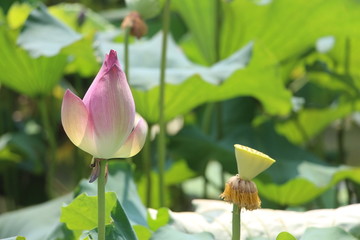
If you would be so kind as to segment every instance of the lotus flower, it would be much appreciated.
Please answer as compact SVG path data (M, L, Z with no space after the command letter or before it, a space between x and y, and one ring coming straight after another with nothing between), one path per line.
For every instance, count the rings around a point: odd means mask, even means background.
M99 72L82 100L69 90L66 91L63 99L61 116L62 124L67 135L74 144L81 149L100 159L121 158L131 157L139 152L144 144L148 127L146 123L135 111L135 107L134 100L127 81L125 74L122 70L118 61L116 51L112 50L106 56L103 64Z

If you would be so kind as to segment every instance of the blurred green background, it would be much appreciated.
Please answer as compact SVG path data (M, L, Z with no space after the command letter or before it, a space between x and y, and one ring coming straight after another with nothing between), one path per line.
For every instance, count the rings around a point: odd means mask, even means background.
M255 179L265 208L285 209L294 208L306 210L310 209L336 207L359 202L360 196L360 134L360 56L360 2L355 0L315 0L310 2L299 0L274 0L267 3L253 0L171 0L171 36L168 46L168 66L166 75L165 114L168 129L165 182L167 187L166 206L177 211L191 210L191 198L218 198L228 177L237 173L233 145L238 143L260 150L278 161L271 168ZM0 26L0 214L36 204L75 191L80 180L89 176L91 156L74 147L63 131L60 120L60 108L64 89L69 88L82 97L99 69L105 53L115 48L123 65L125 31L120 28L121 22L130 10L124 1L107 0L99 1L1 1ZM148 207L160 208L158 194L157 148L160 52L163 1L159 1L152 18L144 19L148 27L148 33L140 39L130 37L128 80L132 88L137 110L148 122L151 128L145 150L132 159L114 160L125 164L134 181L143 204ZM151 10L139 10L142 16Z

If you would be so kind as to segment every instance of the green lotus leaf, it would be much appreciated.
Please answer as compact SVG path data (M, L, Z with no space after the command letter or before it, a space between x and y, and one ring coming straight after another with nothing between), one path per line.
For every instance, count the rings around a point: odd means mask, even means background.
M26 95L31 96L46 95L50 94L55 85L56 85L62 76L65 67L67 63L67 59L65 55L60 54L52 57L46 57L44 56L36 58L31 57L27 52L16 45L16 32L8 31L5 26L0 26L0 45L4 47L0 47L0 54L2 59L0 62L0 69L1 73L0 78L0 82L6 86Z
M167 121L179 115L183 114L204 103L218 101L243 95L252 96L259 99L268 113L284 115L291 110L290 92L286 90L280 78L279 68L274 67L274 60L260 44L254 50L250 43L227 58L209 67L200 66L189 61L170 37L168 44L168 49L167 62L165 94L165 117ZM159 34L147 41L140 41L130 46L130 70L128 76L138 112L149 122L156 123L159 115L159 95L160 57L161 35ZM111 41L114 35L108 34L98 36L98 44L97 48L101 57L110 49L118 50L119 57L123 57L123 45ZM250 58L254 51L257 52L257 58Z

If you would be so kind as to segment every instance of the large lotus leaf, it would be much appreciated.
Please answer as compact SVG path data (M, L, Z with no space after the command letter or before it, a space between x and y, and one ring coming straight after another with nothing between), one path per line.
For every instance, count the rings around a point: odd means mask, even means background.
M16 211L2 214L0 217L0 238L4 238L18 235L25 236L27 240L33 240L46 239L52 231L53 231L58 227L60 212L61 205L65 202L70 202L72 198L70 194L60 198L41 204Z
M338 81L330 80L331 78L320 75L317 75L318 79L328 79L327 81L323 81L323 84L327 84L326 87L324 85L319 88L316 88L314 92L304 96L305 104L307 107L300 110L293 116L286 120L278 122L276 128L278 132L285 136L291 141L298 144L306 142L310 140L320 133L335 120L345 117L353 112L360 110L359 91L356 87L346 84L343 80L342 82ZM323 106L317 107L321 99L320 97L322 92L327 95L328 103L324 102ZM334 85L339 87L334 90ZM332 91L334 96L330 96Z
M359 76L360 72L358 67L360 63L360 59L359 54L355 54L360 51L360 37L353 36L349 37L350 36L336 37L334 47L326 54L334 60L335 64L333 67L336 72L344 74L348 71L348 74L355 75Z
M326 36L334 36L336 42L345 38L349 38L355 41L349 52L357 49L355 40L359 38L359 34L356 30L359 26L359 17L358 12L360 8L359 2L352 0L348 1L334 0L329 1L323 0L312 1L310 5L300 0L290 2L282 0L267 1L265 4L257 4L256 1L244 1L238 0L225 3L223 3L223 14L224 18L221 27L221 58L227 57L247 42L255 39L257 42L261 42L264 46L281 64L283 81L287 80L290 73L299 60L315 49L315 45L318 45L318 39ZM345 58L340 54L336 54L334 58L338 68L344 69L344 64L342 64ZM356 73L356 63L358 62L356 54L351 54L351 71ZM344 45L335 44L343 48L339 51L344 51ZM328 14L329 11L334 14Z
M78 41L66 47L62 51L62 53L71 56L71 62L67 65L65 69L66 73L75 73L80 75L84 77L92 77L96 75L99 70L101 66L100 62L96 58L94 53L93 44L93 34L88 34Z
M253 96L259 99L269 113L274 114L287 114L291 108L290 94L283 85L277 68L273 66L275 60L258 44L257 48L252 51L251 43L227 58L209 67L200 66L190 62L170 37L168 47L165 94L165 119L169 120L190 110L195 107L207 102L218 101L235 97L241 95ZM159 115L158 100L159 95L160 57L161 35L159 34L148 41L136 43L130 46L130 68L129 81L131 85L138 112L150 122L156 123ZM123 45L111 42L112 35L99 36L97 47L103 57L109 49L116 49L121 57L123 52ZM247 65L254 50L257 52L257 58L251 60L249 65Z
M283 122L279 122L276 127L277 131L281 134L287 137L287 139L296 144L307 142L313 138L322 131L330 124L335 120L339 119L346 116L357 109L359 109L359 107L354 108L354 103L347 103L346 105L344 104L338 107L335 106L327 108L321 109L305 109L300 111L297 116L293 118Z
M6 213L0 216L0 238L2 238L19 235L24 236L29 240L50 239L54 239L59 236L72 236L71 232L59 223L60 215L60 210L63 203L69 203L73 198L72 194L49 202L12 212ZM117 160L109 162L109 173L106 187L107 191L112 191L116 192L117 200L122 204L124 212L116 204L111 213L112 219L116 221L113 226L112 231L119 231L123 226L116 226L123 223L125 214L129 217L129 220L133 223L147 226L146 218L147 214L145 208L138 197L136 188L131 175L131 168L129 164ZM77 194L85 192L91 195L96 195L96 184L90 184L86 181L81 181Z
M94 35L98 31L113 29L113 26L99 15L79 4L60 4L50 7L48 10L43 7L34 10L26 23L25 27L18 40L20 45L31 52L34 56L43 55L48 56L58 54L61 50L61 53L70 56L70 62L66 69L66 73L77 73L85 77L95 76L100 66L100 64L94 55L93 46ZM83 36L80 35L74 31L82 32ZM80 26L78 21L83 21ZM57 39L50 39L55 36ZM42 23L46 20L46 24ZM46 37L42 36L46 33Z
M301 97L303 103L299 110L289 118L278 122L276 127L277 131L288 138L292 142L297 144L307 142L323 131L327 127L335 120L345 117L353 112L360 110L360 104L359 100L360 92L360 83L357 77L346 75L340 75L330 71L326 66L332 67L319 62L315 62L307 67L308 71L306 77L309 82L296 93L297 97Z
M255 127L248 124L243 124L233 129L231 133L227 134L225 138L218 141L209 136L205 135L200 129L192 126L186 126L175 136L171 138L171 142L170 146L178 155L186 158L190 167L195 170L200 171L204 160L216 159L222 163L225 171L236 175L237 172L234 149L233 145L236 143L252 147L274 158L277 162L270 167L266 172L271 175L273 181L278 184L285 183L299 174L298 169L301 163L306 161L319 164L322 163L319 159L310 153L292 144L285 138L276 133L271 124L267 123ZM281 175L277 172L283 172Z
M325 108L333 105L333 107L340 107L344 103L352 101L355 102L360 95L360 86L357 86L356 82L356 78L344 75L339 75L335 73L329 71L329 69L325 67L321 70L317 69L319 65L325 65L324 63L317 61L311 65L307 65L307 72L305 76L304 76L308 82L298 90L297 89L296 96L302 98L303 98L304 102L302 108Z
M63 3L49 7L49 13L74 30L83 34L82 39L66 47L62 51L62 53L71 56L71 60L66 69L66 73L76 73L82 76L87 77L95 76L100 67L100 63L94 53L93 44L95 32L114 29L114 26L112 25L98 14L87 8L79 4L69 4Z
M60 79L63 73L67 60L65 55L59 55L51 57L45 57L33 58L24 50L16 46L15 33L11 31L7 30L5 26L0 26L0 51L1 60L0 63L0 82L6 86L26 95L32 96L49 94Z
M352 64L357 64L358 59L353 56L356 49L352 50L348 49L349 50L344 50L345 54L349 56L347 60L346 56L343 60L345 59L346 64L338 60L331 62L321 59L317 60L313 63L306 66L307 71L306 75L308 78L309 82L319 86L324 89L329 90L334 92L338 92L338 99L350 98L357 99L360 94L360 82L358 77L358 73L354 70L355 66Z
M200 174L207 161L213 159L217 159L224 164L224 169L229 172L235 173L236 169L235 152L234 154L233 145L226 146L218 144L215 140L210 137L206 135L199 129L192 126L185 126L178 134L173 137L170 137L170 143L169 147L175 156L186 159L189 167Z
M97 196L89 196L84 193L75 198L72 202L67 205L61 207L61 211L60 222L65 223L68 229L73 230L90 230L97 227L97 220L98 205L97 207L98 200ZM111 222L110 213L114 207L117 201L117 195L113 192L106 192L105 197L105 224L110 224Z
M199 0L195 1L189 0L174 0L173 3L174 8L182 15L183 19L190 31L194 40L196 46L201 54L208 66L214 63L219 60L217 54L218 43L216 42L219 37L220 32L217 32L217 28L221 28L217 25L221 23L217 21L217 12L221 11L217 5L217 1Z
M298 239L314 240L323 239L344 239L355 240L348 231L357 226L359 221L358 213L360 210L360 205L356 204L335 209L327 209L315 210L304 212L265 209L261 209L253 211L241 211L241 240L253 240L257 239L270 240L276 239L277 234L285 231L291 233ZM221 201L207 200L194 200L195 212L190 212L170 213L174 223L172 224L175 228L188 233L198 233L206 231L211 233L218 240L231 240L232 205ZM316 232L317 236L308 237ZM328 233L332 233L334 237L339 238L332 238Z
M32 56L36 57L43 56L48 56L48 57L56 55L60 52L61 49L81 39L81 35L80 35L58 20L49 14L45 6L41 5L33 10L29 16L19 37L17 43L25 49L30 52Z
M267 48L277 57L280 62L302 53L311 46L314 46L316 40L321 37L330 35L339 36L359 36L358 29L360 25L360 16L358 13L360 6L359 2L355 0L344 1L340 0L315 0L310 3L299 0L292 1L280 0L269 1L269 4L256 4L255 1L246 1L237 0L226 3L223 3L224 13L221 36L221 52L223 57L228 56L249 41L256 39L260 39Z
M105 19L100 15L88 8L80 4L72 3L62 3L50 7L48 9L51 15L52 15L72 28L72 29L85 35L89 34L93 34L98 31L102 31L114 29L114 26Z
M62 207L62 211L60 221L66 223L66 226L70 229L79 231L84 230L89 230L97 228L97 196L90 197L85 194L81 194L68 205ZM116 239L137 240L134 232L124 210L119 202L115 193L113 192L106 192L105 196L106 200L105 218L106 228L106 239ZM92 230L90 233L91 239L96 238L97 234L96 230ZM82 234L84 235L88 235L87 231Z
M12 4L7 14L7 23L10 28L15 29L20 27L23 26L23 25L31 12L32 8L28 3L20 3L16 2Z
M200 49L197 45L192 37L191 38L192 35L188 33L183 37L182 37L180 42L178 43L181 48L189 59L190 60L195 63L206 66L209 65L207 61L203 55Z
M114 221L112 225L108 226L107 225L106 234L106 239L116 239L133 240L137 240L137 238L133 229L129 221L129 218L125 212L119 201L117 201L116 204L111 213L111 216L113 220Z
M330 227L328 228L308 228L300 239L301 240L312 240L322 238L322 239L335 240L341 239L344 240L354 240L358 239L345 231L345 230L340 227Z
M215 64L211 67L206 67L195 64L189 61L171 37L169 36L167 52L168 50L167 61L166 82L176 85L181 84L183 81L196 74L201 75L205 82L216 85L221 83L227 78L236 70L244 68L251 59L252 51L252 43L248 43L245 47L241 49L228 58ZM130 45L130 60L129 64L130 68L130 77L129 81L132 86L144 90L148 90L153 88L158 85L160 74L161 49L162 39L162 33L160 32L150 39L145 41L139 41L134 44ZM97 47L102 58L111 49L117 49L120 59L123 59L124 46L122 44L111 42L113 35L99 35L97 40L99 44Z
M255 181L261 195L268 199L284 206L293 206L302 204L311 201L339 182L346 179L350 179L356 182L360 182L360 168L326 167L319 165L315 165L305 162L299 166L299 176L285 183L280 185L267 181L263 181L256 179ZM302 168L306 168L309 172L300 171Z

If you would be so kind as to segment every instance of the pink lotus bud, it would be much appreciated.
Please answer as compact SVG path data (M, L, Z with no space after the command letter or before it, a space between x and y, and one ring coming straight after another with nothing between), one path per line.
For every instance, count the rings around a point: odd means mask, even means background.
M126 79L125 73L121 70L116 51L112 50L106 56L104 62L99 72L82 100L69 90L66 91L63 99L61 116L62 124L66 133L72 142L81 149L91 154L96 158L108 159L113 158L121 158L130 157L138 153L144 145L148 127L146 121L136 114L134 100Z

